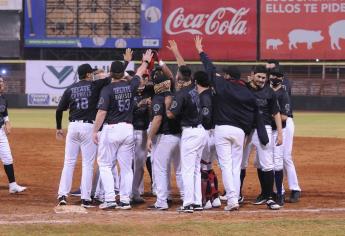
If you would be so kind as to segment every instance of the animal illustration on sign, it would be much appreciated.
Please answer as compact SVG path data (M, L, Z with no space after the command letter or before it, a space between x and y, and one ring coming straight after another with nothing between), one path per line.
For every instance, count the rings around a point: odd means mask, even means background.
M268 50L272 47L273 50L277 50L279 48L277 47L283 45L283 41L280 39L267 39L266 42L266 49Z
M345 20L341 20L336 22L335 22L329 26L329 34L331 41L331 46L332 50L341 50L341 48L339 44L339 39L345 39Z
M320 42L324 40L324 38L321 34L322 31L321 30L317 31L301 29L295 29L291 31L290 31L288 35L289 41L289 48L290 50L294 49L292 48L297 49L297 43L307 43L307 49L309 50L313 48L313 43Z

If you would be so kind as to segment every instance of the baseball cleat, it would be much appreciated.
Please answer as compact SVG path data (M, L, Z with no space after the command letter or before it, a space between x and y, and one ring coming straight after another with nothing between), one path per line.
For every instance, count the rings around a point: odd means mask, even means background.
M141 204L145 203L145 199L141 197L133 197L131 201L131 204Z
M177 209L178 212L191 213L195 212L194 211L193 206L191 205L187 205L189 206L182 206Z
M204 206L204 208L205 210L212 209L213 206L212 205L210 199L209 202L208 200Z
M221 201L219 197L217 198L215 198L212 203L212 207L215 208L219 208L221 205Z
M237 203L233 203L235 204L228 204L228 205L224 207L224 211L234 211L239 210L239 204Z
M96 206L93 206L91 201L82 199L81 202L81 206L85 208L92 208Z
M98 206L100 207L98 208L103 209L115 209L117 205L115 201L106 201Z
M195 205L194 203L193 208L193 210L196 211L203 211L203 207L200 205Z
M256 205L260 205L266 203L267 200L262 193L256 198L256 199L254 203L252 204Z
M285 195L284 194L280 195L281 194L277 194L276 201L277 204L281 206L283 206L285 202Z
M80 197L81 195L81 190L79 189L71 192L70 191L70 195L76 197Z
M26 187L25 187L18 185L15 181L14 183L10 183L9 186L9 192L10 194L19 193L24 191L28 188Z
M67 203L66 196L62 196L58 198L58 206L63 206L67 205Z
M276 202L271 199L268 199L266 203L268 208L272 210L279 210L281 208Z
M295 203L299 201L300 200L301 192L302 191L292 190L291 193L290 198L288 200L289 203Z
M117 205L116 209L126 210L130 210L131 209L131 205L128 203L121 202Z
M240 196L238 200L239 205L240 204L243 204L244 202L244 197L242 196Z
M152 210L163 211L168 210L168 207L159 207L155 205L151 205L147 207L147 210Z
M219 197L221 201L227 201L226 192L224 192L223 195L222 195Z

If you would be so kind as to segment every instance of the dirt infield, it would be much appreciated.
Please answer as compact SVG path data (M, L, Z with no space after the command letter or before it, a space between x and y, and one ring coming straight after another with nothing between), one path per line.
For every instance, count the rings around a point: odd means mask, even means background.
M146 197L147 204L136 206L129 213L116 211L106 212L96 209L89 210L89 214L64 216L54 213L53 209L57 203L56 196L60 176L63 164L64 148L64 143L55 140L55 130L45 129L14 129L10 137L10 143L15 161L15 170L18 183L28 187L28 191L17 195L8 194L7 181L3 170L0 171L0 197L2 204L0 204L0 224L19 221L28 222L35 220L48 223L72 223L78 221L86 222L97 219L103 222L109 216L119 216L125 223L129 218L135 222L140 219L140 223L148 221L153 222L157 220L164 222L189 218L197 219L204 216L216 220L222 220L225 215L230 215L220 209L205 213L189 215L178 215L175 210L180 203L175 194L173 206L167 213L156 213L146 217L149 213L145 210L146 205L153 203L154 197ZM323 215L336 218L340 216L345 217L345 190L344 186L345 180L345 139L323 138L300 138L296 137L293 154L302 190L302 197L300 202L296 204L286 204L283 210L275 213L266 210L265 206L254 206L250 203L258 193L258 182L255 170L251 164L245 181L244 192L246 200L244 205L239 212L229 214L235 215L237 220L250 219L259 219L263 216L279 217L292 217L307 216L319 217ZM80 181L80 160L75 173L74 188L78 188ZM79 204L78 198L69 197L69 204ZM145 175L146 190L149 190L148 183L148 174ZM222 177L217 167L218 178Z

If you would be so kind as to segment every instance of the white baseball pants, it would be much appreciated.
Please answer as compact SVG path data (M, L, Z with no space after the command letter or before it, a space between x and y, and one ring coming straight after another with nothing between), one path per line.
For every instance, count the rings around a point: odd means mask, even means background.
M170 135L158 134L156 138L151 158L153 158L153 162L154 179L156 185L156 189L157 199L155 203L156 207L168 207L167 200L170 192L169 188L170 184L171 168L171 163L173 163L176 176L176 182L178 187L180 191L181 196L183 196L183 187L181 170L180 159L180 135Z
M13 159L10 148L7 136L5 132L3 127L1 128L0 129L0 158L3 163L3 165L9 165L13 164Z
M222 171L222 177L227 199L228 199L228 205L236 204L238 201L240 190L240 177L242 157L243 153L243 149L245 134L243 130L239 128L233 126L227 125L217 125L215 128L215 145L220 167Z
M198 205L202 205L201 179L200 164L202 153L207 141L207 134L204 128L200 124L197 128L188 127L184 127L182 132L180 149L181 151L181 167L183 187L184 191L183 206L188 206L192 204Z
M284 139L284 170L286 174L288 182L289 188L290 190L301 191L298 180L296 171L292 157L293 139L295 126L292 118L288 117L286 124Z
M115 190L114 177L112 171L113 164L116 160L119 164L120 170L120 201L124 203L130 203L130 194L131 196L133 178L132 163L134 155L134 132L132 124L124 123L117 123L119 124L104 125L100 138L97 161L99 166L101 180L104 188L105 196L105 201L115 201Z
M278 132L277 130L273 130L272 133L272 153L274 165L273 171L279 171L283 170L284 151L285 144L285 140L283 140L283 144L279 146L278 147L275 143L275 140L277 140ZM281 131L283 131L283 139L285 136L285 128Z
M72 185L73 178L73 174L79 152L81 149L82 159L82 166L81 189L81 199L87 200L91 200L92 181L93 175L93 168L95 157L96 157L97 147L93 142L92 138L92 134L93 124L78 122L70 122L68 128L66 139L65 154L64 166L62 171L58 193L59 197L68 195L71 189Z
M144 191L143 183L144 175L144 170L146 162L147 156L147 151L146 147L147 139L147 134L146 130L134 130L135 153L134 160L134 174L133 179L132 194L134 198L139 197Z
M202 156L202 160L210 164L201 164L201 169L207 171L213 169L213 161L218 159L215 147L214 138L214 131L213 129L207 131L207 142L203 150Z

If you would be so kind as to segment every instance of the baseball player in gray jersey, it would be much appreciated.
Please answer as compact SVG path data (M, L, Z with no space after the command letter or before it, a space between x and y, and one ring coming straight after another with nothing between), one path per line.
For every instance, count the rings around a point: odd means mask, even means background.
M3 163L5 172L8 178L9 184L9 193L17 193L25 191L26 187L21 186L16 183L15 178L13 164L13 159L10 148L8 140L7 135L9 135L11 131L11 126L8 114L7 106L8 107L6 99L3 95L5 88L4 80L0 75L0 159Z
M118 61L114 61L111 65L110 72L111 72L112 82L102 90L98 104L98 110L93 130L93 139L95 143L99 143L98 153L98 157L97 161L99 166L101 179L104 187L105 195L105 202L98 207L104 209L117 207L117 208L125 210L131 209L130 198L132 192L133 174L132 165L134 154L134 131L132 123L133 121L134 95L142 81L141 77L144 73L152 57L152 50L147 50L143 57L143 63L138 69L136 75L129 80L124 75L125 68L122 62ZM114 180L111 170L115 159L120 165L120 202L118 206L115 201ZM98 130L104 122L100 137L98 137Z

